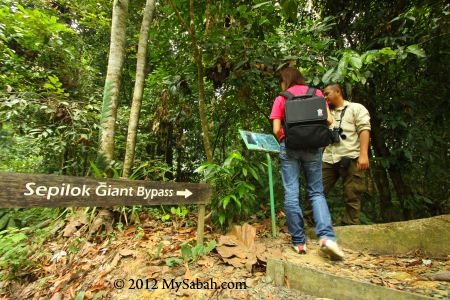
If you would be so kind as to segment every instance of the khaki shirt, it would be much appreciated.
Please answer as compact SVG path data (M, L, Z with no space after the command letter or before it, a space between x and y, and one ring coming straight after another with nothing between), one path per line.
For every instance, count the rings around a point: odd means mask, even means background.
M370 116L368 110L362 105L358 103L354 103L344 100L344 105L336 109L331 111L333 118L333 124L330 126L337 128L339 124L341 113L345 106L348 106L345 112L341 125L343 132L346 136L346 140L341 138L339 143L331 144L325 148L323 155L323 161L327 163L334 164L339 162L344 157L356 158L359 157L360 148L359 137L359 133L364 130L371 130L370 121Z

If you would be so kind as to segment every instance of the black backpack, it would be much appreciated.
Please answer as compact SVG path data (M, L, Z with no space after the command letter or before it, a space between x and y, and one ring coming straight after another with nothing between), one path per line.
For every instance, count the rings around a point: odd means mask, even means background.
M332 143L331 134L327 122L327 109L325 97L315 96L316 89L310 87L306 94L295 96L291 93L286 91L281 94L286 100L284 107L284 118L283 125L286 147L290 149L303 149L324 147Z

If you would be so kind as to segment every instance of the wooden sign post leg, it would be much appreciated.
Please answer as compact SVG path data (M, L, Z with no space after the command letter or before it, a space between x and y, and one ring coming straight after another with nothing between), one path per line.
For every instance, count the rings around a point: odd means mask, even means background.
M198 205L199 209L198 215L197 234L197 245L203 245L204 239L204 228L205 210L205 204L200 204Z

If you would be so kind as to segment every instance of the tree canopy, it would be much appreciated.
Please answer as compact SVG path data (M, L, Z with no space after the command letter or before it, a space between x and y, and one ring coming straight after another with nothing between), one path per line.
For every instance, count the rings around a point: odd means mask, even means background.
M320 88L331 81L344 85L347 98L365 105L372 115L371 152L372 167L368 177L368 190L364 205L364 222L376 222L432 216L449 212L449 123L448 119L449 9L447 1L366 1L304 0L176 1L158 1L149 27L143 95L138 122L132 177L158 180L198 181L207 179L217 187L212 207L214 219L223 225L261 212L261 203L267 205L268 185L265 172L265 157L259 153L248 152L240 140L238 129L271 133L271 124L268 118L273 100L280 92L276 71L286 64L296 65L305 77L308 84ZM51 173L85 176L108 166L118 174L122 172L136 71L139 36L146 1L130 1L126 23L126 36L114 140L115 148L112 161L99 158L102 103L107 70L113 7L109 1L27 1L0 0L0 120L1 170L20 172ZM339 203L338 195L333 195L329 201ZM275 183L277 195L281 195L280 184Z

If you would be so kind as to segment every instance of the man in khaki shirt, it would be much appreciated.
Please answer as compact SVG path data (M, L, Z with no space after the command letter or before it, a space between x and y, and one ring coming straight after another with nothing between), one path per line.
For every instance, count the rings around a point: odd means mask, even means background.
M361 198L365 188L364 171L369 168L369 160L368 156L370 133L370 116L368 110L362 105L358 103L354 103L344 100L341 87L337 84L332 84L325 87L324 94L330 106L334 122L333 127L338 127L341 119L341 113L345 109L341 124L342 131L339 143L329 145L325 149L323 156L323 176L324 192L326 196L341 176L342 178L344 191L343 191L346 210L342 220L342 225L352 225L360 223L360 218Z
M342 177L343 183L343 192L346 209L340 225L349 225L360 224L361 197L365 189L364 171L369 168L368 150L370 135L370 118L369 113L365 107L358 103L354 103L344 100L341 88L338 84L330 84L324 90L324 94L330 107L333 120L332 128L338 128L340 123L342 130L339 143L332 144L326 147L323 154L323 162L322 171L324 190L324 194L327 195L340 177ZM305 210L305 221L311 225L311 207L307 201L307 206Z

